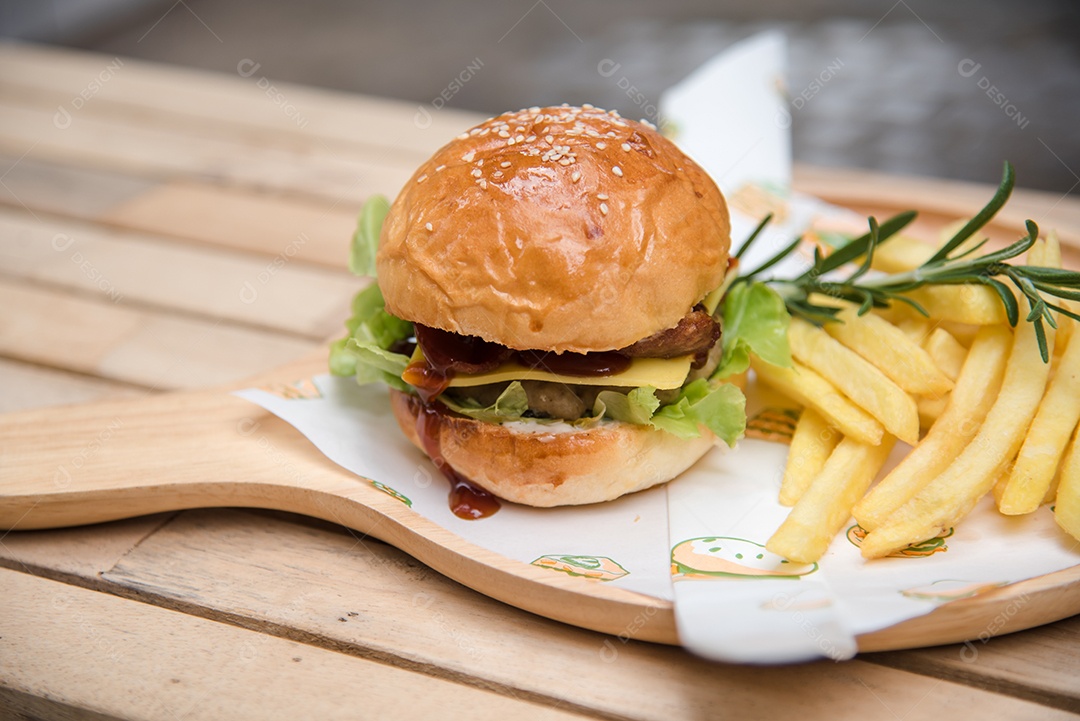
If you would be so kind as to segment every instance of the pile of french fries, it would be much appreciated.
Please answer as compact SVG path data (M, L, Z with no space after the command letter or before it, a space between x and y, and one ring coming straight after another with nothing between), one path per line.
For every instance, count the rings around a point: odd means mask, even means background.
M1009 326L999 297L986 285L927 286L911 294L931 314L928 319L903 304L861 316L841 301L832 300L842 322L818 327L794 317L788 330L794 365L786 369L755 359L752 365L759 379L804 405L794 434L780 492L780 502L794 508L766 545L769 550L796 562L817 562L852 515L866 532L860 548L864 558L881 558L947 532L965 517L985 494L992 491L1001 514L1030 514L1046 503L1053 503L1056 520L1065 531L1080 540L1080 331L1071 319L1057 315L1057 329L1047 328L1047 340L1053 350L1050 363L1043 363L1032 323L1021 320L1015 329ZM878 249L872 267L888 272L908 271L922 264L936 249L921 241L898 236ZM1053 235L1030 248L1027 264L1061 268L1061 248ZM911 451L873 487L897 439L911 446Z

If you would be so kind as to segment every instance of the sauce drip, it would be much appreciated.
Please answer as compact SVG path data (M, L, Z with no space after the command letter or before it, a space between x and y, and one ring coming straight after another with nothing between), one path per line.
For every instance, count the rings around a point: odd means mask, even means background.
M630 367L632 359L618 352L593 352L584 354L568 352L560 354L549 352L527 350L517 352L517 357L522 364L532 368L538 368L562 375L582 377L613 375L624 371Z
M414 331L417 341L430 365L440 372L450 371L468 374L475 374L490 371L497 367L509 357L512 351L503 345L487 341L475 336L467 336L414 323Z
M425 404L437 397L448 387L454 375L453 370L447 369L441 370L433 366L426 360L411 362L402 373L402 380L415 388L418 394Z
M449 482L450 486L448 500L451 511L460 518L467 520L474 520L490 516L499 510L501 505L498 499L486 490L480 488L449 465L441 453L440 430L444 413L431 403L412 400L410 402L419 405L416 415L416 428L423 447L428 456Z

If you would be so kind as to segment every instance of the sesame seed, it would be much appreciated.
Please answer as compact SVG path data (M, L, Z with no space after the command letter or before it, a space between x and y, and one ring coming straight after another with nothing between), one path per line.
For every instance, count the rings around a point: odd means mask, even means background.
M608 213L608 207L606 203L601 203L599 207L602 214L606 216Z
M609 198L608 194L601 193L596 196L600 200L608 200Z
M516 135L515 139L517 143L521 143L525 141L525 136L521 134L517 134L519 135Z
M605 142L598 142L596 145L597 149L602 150L606 149L607 146Z
M622 169L618 166L613 166L612 171L615 175L619 177L623 177L623 173Z
M571 176L572 183L576 183L580 180L581 176L580 172L576 171L574 171Z
M631 150L631 146L627 143L623 143L621 146L622 150L628 152Z
M503 175L502 171L497 170L493 172L492 177L497 178L502 177Z
M444 169L445 169L446 166L444 165L440 165L435 168L435 172L438 172Z
M530 113L536 113L540 112L540 107L537 106L533 106L528 109Z
M478 178L482 176L482 172L483 171L478 168L472 171L473 176Z
M509 133L505 130L503 130L498 133L498 135L503 138L508 138L510 137Z
M416 183L420 183L424 182L427 178L428 176L425 174L420 176L416 179Z
M530 142L530 143L536 140L536 136L535 135L531 135L526 138L526 142Z
M470 151L462 157L462 160L467 163L472 162L475 156L475 151Z
M516 142L515 138L511 137L507 140L507 145L509 146L513 146Z
M554 142L554 137L550 134L545 136L544 140L549 144L553 144Z
M457 139L461 140L465 140L469 138L470 136L468 132L458 134Z
M558 161L560 165L567 166L573 163L575 161L571 158L564 158Z
M425 225L426 230L431 231L433 230L433 226L431 222L427 222Z
M486 189L487 185L487 181L482 178L476 181L478 184L482 189Z
M510 167L511 163L510 161L504 161L500 163L500 167L505 168Z

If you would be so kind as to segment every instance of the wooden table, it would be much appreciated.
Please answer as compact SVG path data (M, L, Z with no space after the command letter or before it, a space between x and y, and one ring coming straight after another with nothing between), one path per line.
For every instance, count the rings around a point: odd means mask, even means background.
M710 717L897 718L1001 717L1058 718L1080 710L1080 679L1076 672L1080 617L981 643L865 655L846 663L822 662L787 668L734 667L705 663L674 647L622 640L549 621L489 599L437 574L394 548L320 521L274 512L215 508L174 513L67 530L10 532L0 540L0 702L3 718L532 718L693 719ZM429 152L478 119L469 114L275 83L242 57L232 78L90 54L8 44L0 55L0 412L141 396L181 389L234 384L310 353L338 331L357 281L342 268L359 203L373 191L392 195ZM930 180L888 179L888 187L919 197L929 212L956 216L978 208L988 189ZM881 176L802 168L798 185L831 199L872 206L868 190ZM1080 202L1047 194L1019 193L1007 212L1080 229ZM107 444L111 419L104 414L100 441Z

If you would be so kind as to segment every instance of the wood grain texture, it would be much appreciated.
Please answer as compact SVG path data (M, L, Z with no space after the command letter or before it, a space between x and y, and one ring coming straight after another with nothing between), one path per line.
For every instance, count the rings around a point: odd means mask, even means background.
M10 710L15 703L38 718L88 712L96 717L134 719L184 718L189 719L405 718L494 719L517 718L556 719L581 718L576 714L314 647L7 570L0 570L0 588L6 610L0 617L0 657L19 661L0 665L0 700ZM50 623L40 624L44 603ZM108 674L109 684L101 684L101 674Z
M291 260L316 264L341 271L346 263L361 204L358 198L336 204L300 199L280 194L254 193L248 190L187 182L178 182L160 186L130 198L101 216L100 221L111 225L275 257L288 248Z
M285 191L328 199L332 202L351 202L374 193L396 194L412 172L412 168L384 160L359 160L344 154L325 153L315 141L304 143L259 143L251 137L232 138L186 126L172 129L149 125L130 115L102 117L83 113L68 127L60 129L52 125L57 106L30 106L0 94L0 152L17 157L27 155L33 160L64 163L153 180L166 180L187 176L270 190Z
M147 390L127 384L11 360L0 359L0 378L3 384L3 392L0 396L0 414L29 409L106 400L128 399L146 396Z
M252 374L285 364L323 344L222 321L178 316L150 309L140 310L111 302L87 298L37 286L9 282L0 277L0 307L19 309L17 313L0 313L0 354L13 359L123 382L155 390L202 387L237 381Z
M361 152L386 156L415 167L444 142L482 118L479 114L450 109L432 113L429 119L416 116L417 107L407 102L363 96L265 80L253 62L239 63L235 77L129 59L118 59L102 55L23 44L1 44L0 49L0 86L6 95L30 97L55 111L58 103L68 103L103 71L110 77L81 111L105 115L130 114L136 107L141 118L169 127L198 125L228 128L233 139L300 143L314 137L336 150L354 148ZM267 91L269 82L297 111L291 118Z
M343 327L342 310L347 308L361 281L343 269L331 270L303 262L294 256L311 238L304 230L276 246L253 234L247 242L260 245L272 257L217 248L203 248L165 238L115 231L84 223L50 219L44 222L19 212L0 208L0 236L19 239L14 253L0 255L0 274L71 290L126 307L152 307L322 340Z
M737 716L780 717L795 704L808 714L825 713L843 698L843 717L873 718L884 710L902 718L918 707L962 713L965 707L992 715L998 705L1013 714L1038 713L1037 707L919 674L858 661L838 665L826 662L779 668L755 668L704 663L682 650L591 633L508 608L435 573L397 549L326 526L299 523L289 516L231 509L211 509L183 512L101 574L102 590L311 645L497 691L513 698L584 711L607 718L650 719L695 719L712 717L719 708Z
M1000 693L1026 698L1080 714L1080 680L1075 667L1075 650L1080 644L1080 615L1052 624L1028 630L1024 633L974 639L964 644L876 654L864 657L873 662L973 685ZM1023 602L1019 600L1015 607L1022 608Z

